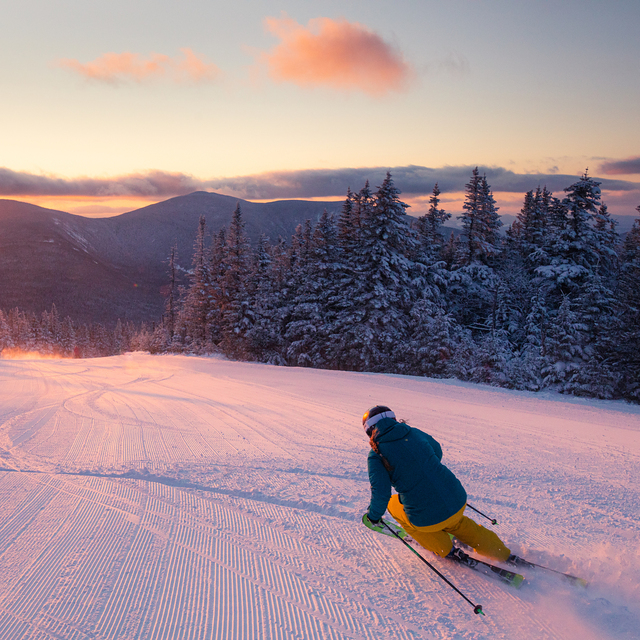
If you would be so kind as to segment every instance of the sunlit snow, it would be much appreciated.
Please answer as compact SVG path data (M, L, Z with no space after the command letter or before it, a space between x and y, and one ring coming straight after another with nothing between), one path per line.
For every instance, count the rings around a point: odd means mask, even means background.
M504 390L453 381L276 367L204 357L132 355L90 360L21 359L0 360L0 639L24 639L324 639L504 638L615 639L640 637L640 406ZM520 591L429 554L424 555L488 615L483 618L396 540L371 532L359 523L370 499L366 465L368 443L359 421L363 412L377 402L391 406L399 417L432 434L443 446L445 462L466 485L470 503L498 520L495 530L520 556L590 580L587 590L574 587L555 576L529 570Z

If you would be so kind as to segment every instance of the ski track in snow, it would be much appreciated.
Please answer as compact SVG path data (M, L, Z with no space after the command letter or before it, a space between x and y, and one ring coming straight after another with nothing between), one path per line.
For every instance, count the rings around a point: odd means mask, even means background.
M222 359L130 354L120 357L89 360L0 360L0 636L1 640L176 639L471 639L534 638L599 640L640 638L640 406L511 391L457 382L388 375L333 372L229 362ZM424 552L425 556L488 614L481 617L396 540L371 533L359 523L370 497L365 458L369 448L358 417L375 403L388 404L412 425L431 433L443 446L444 460L466 485L470 503L499 520L495 530L514 550L533 561L589 579L589 589L576 589L552 574L526 571L526 584L519 591Z

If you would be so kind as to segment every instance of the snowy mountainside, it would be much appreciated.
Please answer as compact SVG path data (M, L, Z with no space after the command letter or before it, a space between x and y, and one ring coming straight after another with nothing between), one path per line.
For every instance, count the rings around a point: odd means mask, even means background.
M205 358L131 354L94 360L0 359L0 637L4 639L175 639L510 638L599 639L640 637L640 517L640 406L517 392L444 380L276 367ZM540 572L525 571L528 580L519 591L424 553L427 558L488 613L483 619L397 541L370 532L358 522L370 499L365 460L369 446L358 418L375 403L386 403L411 424L430 432L443 446L445 463L464 481L471 504L499 520L495 530L517 554L591 581L584 591Z
M83 322L114 322L118 319L138 321L157 321L164 307L162 288L168 284L167 262L172 246L176 245L179 264L190 269L199 216L205 216L209 232L217 233L222 227L229 225L235 206L241 206L249 237L255 242L263 232L275 242L281 234L288 242L297 225L309 219L315 222L326 208L331 212L338 211L341 203L297 200L256 203L209 192L197 192L173 198L110 218L88 218L12 200L0 199L0 305L5 312L15 307L38 313L49 311L54 303L61 314Z
M16 307L33 312L50 311L54 303L62 316L73 315L75 320L86 322L100 320L116 321L118 317L124 320L142 317L153 317L157 314L156 287L150 296L149 288L134 287L138 275L130 270L120 270L110 257L100 252L90 240L91 228L97 223L89 219L16 201L0 199L0 307L5 313Z

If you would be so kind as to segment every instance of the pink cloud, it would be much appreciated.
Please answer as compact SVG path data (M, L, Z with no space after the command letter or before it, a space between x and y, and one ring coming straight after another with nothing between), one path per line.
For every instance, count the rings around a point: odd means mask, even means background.
M342 90L359 90L374 96L378 96L405 89L413 73L412 68L397 51L377 34L360 24L326 18L318 18L310 21L307 28L286 16L281 18L266 18L265 23L267 30L280 38L281 42L269 52L263 53L261 59L272 79L279 82L291 82L304 87L327 86Z
M153 53L146 59L135 53L128 52L118 53L107 53L91 62L85 64L73 59L64 59L57 61L57 65L71 70L88 79L106 83L115 84L125 81L141 82L153 78L168 79L175 82L207 82L216 79L220 74L220 70L215 64L207 62L187 47L180 50L182 55L172 58L166 55Z

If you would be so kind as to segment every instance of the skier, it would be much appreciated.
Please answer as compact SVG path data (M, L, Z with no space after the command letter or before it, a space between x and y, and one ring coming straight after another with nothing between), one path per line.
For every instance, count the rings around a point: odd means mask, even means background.
M483 527L464 515L467 497L465 489L453 473L441 463L442 451L440 444L431 436L396 419L394 412L389 407L377 405L363 415L363 427L370 438L371 450L368 456L368 469L371 486L371 502L362 522L367 526L377 525L387 509L412 538L425 548L440 556L467 564L471 562L468 555L453 545L452 536L471 547L479 554L515 564L516 558L495 533ZM391 495L392 485L398 493Z

